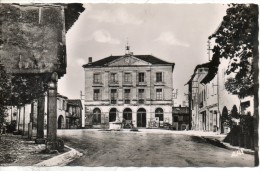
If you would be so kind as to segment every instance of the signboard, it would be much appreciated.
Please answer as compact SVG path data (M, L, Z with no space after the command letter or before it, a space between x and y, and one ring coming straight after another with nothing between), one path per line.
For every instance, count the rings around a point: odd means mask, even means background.
M8 73L19 74L35 74L56 72L60 75L66 73L66 57L65 34L65 26L64 7L61 5L42 5L38 4L30 5L4 4L0 4L0 60L4 65Z

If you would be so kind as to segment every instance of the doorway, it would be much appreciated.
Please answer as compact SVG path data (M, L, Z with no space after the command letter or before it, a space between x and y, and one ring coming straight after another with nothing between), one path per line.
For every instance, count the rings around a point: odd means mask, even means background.
M144 108L140 108L139 110L138 108L137 115L137 127L146 127L146 110Z

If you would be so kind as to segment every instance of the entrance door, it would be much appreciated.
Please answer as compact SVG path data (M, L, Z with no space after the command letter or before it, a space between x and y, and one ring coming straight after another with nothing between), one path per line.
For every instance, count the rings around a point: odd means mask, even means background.
M137 112L137 127L146 127L146 110L144 108L140 108Z
M58 129L59 129L63 128L64 120L63 116L61 114L58 118Z

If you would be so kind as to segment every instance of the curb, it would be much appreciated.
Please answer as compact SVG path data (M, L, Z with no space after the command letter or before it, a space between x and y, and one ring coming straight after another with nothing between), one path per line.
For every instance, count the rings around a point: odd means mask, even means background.
M227 149L231 150L240 151L245 154L247 154L254 155L255 153L255 151L248 149L237 147L232 146L228 143L226 143L222 142L222 143Z
M67 152L62 154L49 159L41 162L37 164L33 165L37 167L56 166L64 166L66 165L77 158L81 157L82 155L83 157L83 154L76 150L72 148L65 145L65 147L70 149L71 150Z
M224 148L223 147L229 150L235 151L239 151L245 154L255 155L253 154L256 153L252 150L239 147L235 146L232 146L228 143L222 142L216 139L209 138L207 137L201 136L201 138L203 138L207 140L207 142L211 143L210 144L220 147Z

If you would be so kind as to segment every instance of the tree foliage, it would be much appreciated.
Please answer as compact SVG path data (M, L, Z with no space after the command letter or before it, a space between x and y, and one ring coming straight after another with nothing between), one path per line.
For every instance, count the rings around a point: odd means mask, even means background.
M44 76L20 75L16 75L12 77L12 91L10 99L11 105L15 105L18 106L30 103L35 99L36 99L47 90L47 83L46 78L42 77Z
M238 94L239 97L244 97L249 95L253 95L254 81L253 82L254 69L252 64L255 58L258 58L258 5L252 4L231 4L227 10L222 22L218 30L214 34L209 37L209 39L215 39L216 44L213 49L214 53L212 58L229 58L230 62L229 66L226 71L227 74L235 73L235 76L227 81L225 85L228 91L234 94Z
M4 66L0 63L0 124L4 122L4 121L6 106L7 105L11 90L11 88L10 83L11 85L10 75L6 73Z

